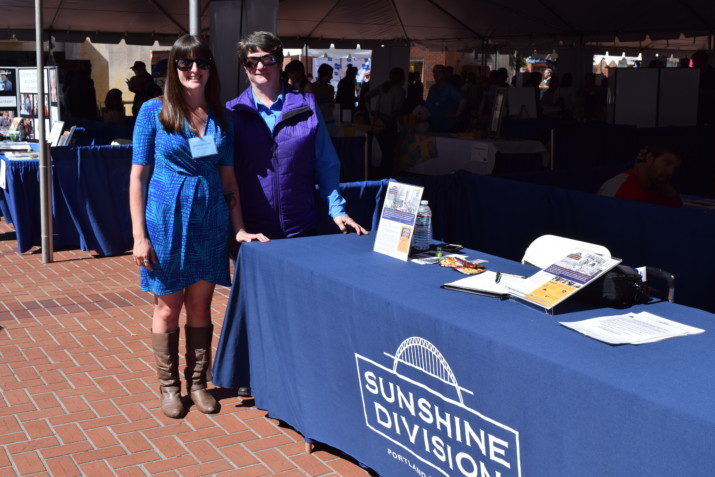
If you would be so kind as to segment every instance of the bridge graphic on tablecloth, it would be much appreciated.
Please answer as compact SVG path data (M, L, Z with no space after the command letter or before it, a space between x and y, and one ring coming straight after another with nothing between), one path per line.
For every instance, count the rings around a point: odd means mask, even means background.
M398 374L398 367L400 363L419 370L436 379L454 387L456 391L459 402L464 406L463 391L473 396L473 392L459 385L456 377L449 364L441 353L432 343L425 339L420 337L411 337L404 340L398 347L394 356L385 352L384 354L393 360L393 365L392 369L393 373Z

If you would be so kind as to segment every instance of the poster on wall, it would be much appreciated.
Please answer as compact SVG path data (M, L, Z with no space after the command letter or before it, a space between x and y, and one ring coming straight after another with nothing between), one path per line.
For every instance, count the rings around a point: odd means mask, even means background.
M57 72L57 68L50 68L48 71L49 78L50 102L54 105L58 104L59 100L58 89Z
M60 120L60 110L59 106L53 105L50 108L50 120L53 124Z
M15 110L4 110L0 112L0 136L7 136L12 123L16 116Z
M0 109L7 108L11 108L15 109L17 105L17 100L16 96L12 95L14 96L0 96Z
M15 70L8 68L0 68L0 96L4 97L15 96L16 94L16 85Z
M20 93L37 93L37 73L36 69L32 68L19 68L18 71L18 88Z
M31 117L36 116L37 106L37 95L29 93L20 93L20 116L27 116Z

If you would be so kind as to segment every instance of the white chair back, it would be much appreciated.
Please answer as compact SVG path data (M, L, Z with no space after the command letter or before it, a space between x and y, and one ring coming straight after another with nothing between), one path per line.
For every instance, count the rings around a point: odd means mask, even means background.
M582 249L611 259L611 254L609 250L603 246L558 236L552 235L543 235L532 242L527 249L522 259L522 263L529 264L542 269L546 268L563 258L568 254L576 249Z

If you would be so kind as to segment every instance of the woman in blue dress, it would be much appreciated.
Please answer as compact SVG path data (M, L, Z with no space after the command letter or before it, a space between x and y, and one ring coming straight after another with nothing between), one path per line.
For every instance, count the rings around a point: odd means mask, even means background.
M186 310L186 363L185 376L188 394L200 412L211 413L219 409L216 400L206 391L213 331L210 314L210 307L215 285L230 286L228 254L225 236L230 217L237 242L269 240L262 234L248 234L244 228L238 188L234 174L233 137L232 126L219 100L219 79L209 46L197 36L183 35L173 46L169 56L166 87L163 97L147 101L139 112L134 131L133 163L130 184L130 203L134 238L133 259L141 269L141 289L155 294L152 324L152 341L160 387L160 406L165 415L175 418L184 415L178 366L179 316L183 305Z

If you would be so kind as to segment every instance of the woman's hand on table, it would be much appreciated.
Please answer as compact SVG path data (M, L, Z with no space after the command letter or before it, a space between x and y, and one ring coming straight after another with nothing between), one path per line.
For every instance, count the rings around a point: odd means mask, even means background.
M251 234L244 230L239 230L241 231L237 232L235 238L238 243L249 242L256 240L265 243L271 240L261 233L255 234Z
M157 263L157 257L149 238L134 239L133 255L133 259L136 265L147 268L149 271L153 271L153 265Z
M365 229L353 220L353 219L346 215L334 217L334 221L339 228L341 232L345 234L350 233L353 229L357 235L367 235L368 233Z

